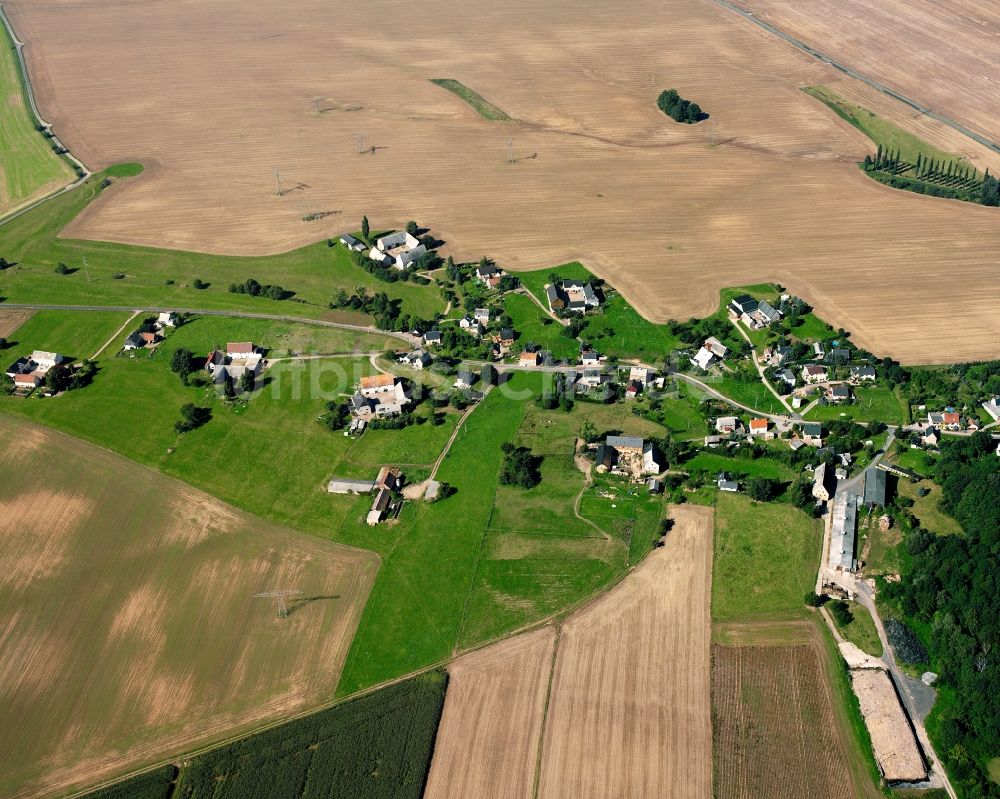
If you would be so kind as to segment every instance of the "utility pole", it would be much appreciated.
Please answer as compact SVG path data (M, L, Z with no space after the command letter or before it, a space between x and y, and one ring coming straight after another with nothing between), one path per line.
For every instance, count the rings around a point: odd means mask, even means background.
M282 193L280 179L280 173L279 169L274 171L275 179L275 183L276 187L275 194L276 197L281 197Z

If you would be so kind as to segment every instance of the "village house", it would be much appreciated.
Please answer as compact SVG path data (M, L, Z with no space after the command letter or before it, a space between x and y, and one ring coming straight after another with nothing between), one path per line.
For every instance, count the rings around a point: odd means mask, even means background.
M357 391L352 397L350 404L351 413L359 418L384 417L397 415L411 402L402 379L390 374L379 374L361 378Z
M982 407L991 418L995 421L1000 421L1000 396L997 396L990 399L983 403Z
M124 341L123 350L130 351L153 346L163 340L162 337L157 333L139 330L135 330Z
M726 416L724 417L718 417L715 422L715 429L718 433L727 434L735 433L742 430L742 424L739 418L734 416Z
M642 391L643 385L639 381L633 380L628 380L625 391L625 397L631 399L636 397Z
M717 476L716 483L719 491L735 493L739 491L739 485L738 481L729 479L728 473L722 472Z
M875 381L877 376L875 368L868 365L862 366L850 366L850 380L855 383L859 383L864 381L871 382Z
M595 367L599 365L601 357L597 352L591 349L582 349L580 355L580 359L582 367Z
M393 492L399 491L403 484L403 475L399 469L390 467L382 467L373 486L376 493L370 510L366 518L367 524L372 527L384 520L391 509Z
M820 342L815 342L813 345L813 351L814 359L819 360L824 359L826 354L825 350L823 346Z
M715 337L709 337L691 361L692 364L706 371L713 365L718 362L725 359L730 350Z
M39 372L35 371L20 373L13 375L12 379L15 390L30 390L36 388L41 384L42 376Z
M425 332L422 338L425 345L432 346L440 345L442 340L442 335L440 331L435 329Z
M540 353L536 351L525 351L520 352L518 364L521 367L537 367L539 364L539 359Z
M62 355L57 353L52 352L35 350L31 354L30 359L35 365L33 370L41 372L43 376L53 368L63 363L64 359Z
M851 401L851 391L849 386L845 384L837 384L829 388L827 395L829 403L838 404Z
M704 437L704 447L715 449L722 445L728 438L715 434Z
M592 389L597 388L611 381L611 376L603 372L599 369L586 369L581 371L577 384L586 389Z
M772 437L769 433L769 420L766 418L755 418L750 420L749 427L750 436L756 436L768 439Z
M655 371L643 366L631 366L629 370L628 380L640 383L643 386L647 386L655 381L656 375Z
M598 447L595 460L598 471L610 471L629 474L637 478L642 475L657 474L662 471L662 465L658 462L654 444L639 437L610 435Z
M790 389L794 389L797 381L796 375L790 369L786 368L777 372L775 376L780 383L782 383Z
M417 370L423 370L433 364L433 357L427 352L420 350L416 350L399 357L398 361L401 363Z
M457 378L454 384L455 389L466 390L471 389L473 385L477 382L478 377L474 371L466 369L459 369L456 376Z
M16 390L23 391L29 391L39 386L46 375L54 368L62 364L64 359L62 355L57 353L36 350L32 352L30 356L17 359L6 371L6 375L11 378Z
M940 440L940 435L937 428L934 426L927 426L925 429L921 437L921 441L925 446L936 447Z
M212 382L218 385L226 383L227 379L237 382L247 370L256 376L263 370L264 362L262 350L251 342L231 342L227 344L225 352L214 350L206 357L205 369L212 377Z
M808 365L803 367L801 374L803 381L808 384L823 382L828 380L828 372L825 366L813 365Z
M483 330L482 326L476 318L470 315L465 315L459 322L460 328L478 337L482 334Z
M554 313L561 310L565 310L580 313L599 307L600 301L591 283L577 280L562 280L555 284L546 284L545 291L550 310Z
M515 334L513 328L501 328L499 332L493 336L494 350L495 356L501 358L507 355L515 340Z
M758 302L748 295L744 294L731 301L728 307L728 311L731 318L741 320L749 329L758 330L768 326L782 317L782 313L763 300Z
M808 445L817 447L821 447L823 443L822 432L822 424L808 422L802 424L801 428L802 440Z
M393 266L399 270L404 270L411 264L427 254L427 249L416 237L405 231L401 231L377 239L369 254L370 259L384 266Z
M360 252L364 251L365 247L364 243L352 235L346 233L339 236L339 241L348 249L355 252Z
M827 502L834 496L836 483L836 478L832 469L824 462L818 465L814 470L813 477L812 496L819 502Z
M493 289L497 288L506 273L491 264L480 264L476 269L475 276L477 281L483 285Z
M490 313L488 308L475 308L473 314L474 319L484 328L488 326L490 318Z
M766 365L774 367L782 366L792 355L792 347L785 345L778 345L773 348L769 347L765 348L762 353L762 360Z

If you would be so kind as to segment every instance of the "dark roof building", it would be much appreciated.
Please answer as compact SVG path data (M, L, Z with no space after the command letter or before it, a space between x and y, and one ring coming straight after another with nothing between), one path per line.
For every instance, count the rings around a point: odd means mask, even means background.
M882 469L872 468L868 468L865 473L863 495L863 501L864 505L870 508L876 506L885 507L887 498L888 473Z

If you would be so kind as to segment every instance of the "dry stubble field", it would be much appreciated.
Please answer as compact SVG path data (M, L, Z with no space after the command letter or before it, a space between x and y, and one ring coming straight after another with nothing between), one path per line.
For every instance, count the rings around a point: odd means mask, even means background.
M28 310L20 311L8 311L0 311L0 338L9 338L13 332L17 330L31 316L33 312ZM8 364L5 362L2 367L6 368Z
M983 285L995 277L1000 211L891 190L865 178L853 164L872 144L798 87L839 81L840 75L710 0L639 0L630 4L515 1L501 4L383 0L346 6L311 0L277 4L254 0L128 2L124 0L11 0L7 6L23 39L44 110L70 145L92 167L133 158L149 167L141 177L99 200L65 235L229 253L274 253L356 225L365 212L378 228L414 218L433 226L460 259L488 253L514 269L539 268L577 258L618 286L645 316L657 321L714 311L719 287L775 280L808 298L827 319L854 332L858 344L915 363L998 356L1000 320ZM673 85L712 113L711 125L677 126L655 109L656 94ZM453 95L427 81L436 77L458 78L520 122L488 123ZM1000 161L974 145L966 150L980 168ZM315 224L299 221L305 210L342 212ZM361 133L380 150L360 156L354 138ZM273 170L280 168L288 194L275 198ZM521 159L515 166L503 163L508 136ZM925 303L927 286L934 286L935 302Z
M539 744L557 631L548 625L538 630L516 636L460 658L449 667L449 684L424 799L449 799L453 797L475 797L479 799L532 799Z
M0 794L10 798L51 796L193 748L231 731L306 709L331 697L377 567L375 555L310 538L250 517L188 487L92 446L30 424L0 417L0 709ZM297 588L308 598L281 621L271 601L250 598L256 592L280 587Z
M570 618L562 627L555 663L543 742L538 793L539 799L669 796L673 799L704 799L711 794L712 744L710 709L710 591L712 540L712 509L686 505L671 509L675 524L664 547L655 549L639 567L609 593Z
M950 0L946 4L932 0L892 0L876 3L860 0L739 0L740 4L786 32L860 72L900 92L923 105L957 121L995 142L1000 141L1000 83L997 79L997 66L1000 62L1000 4L970 0Z

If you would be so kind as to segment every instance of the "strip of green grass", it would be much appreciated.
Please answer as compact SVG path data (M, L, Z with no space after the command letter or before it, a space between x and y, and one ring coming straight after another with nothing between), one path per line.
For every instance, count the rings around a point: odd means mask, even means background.
M510 122L515 121L502 110L489 102L476 92L458 81L453 79L431 79L431 82L456 95L470 106L486 120L498 122Z
M814 587L822 542L822 524L791 505L780 503L755 503L745 496L719 493L716 502L712 594L712 616L715 621L751 620L757 618L794 617L806 614L803 596Z
M901 159L914 163L918 156L939 161L959 161L964 160L961 156L941 150L912 134L900 128L893 123L860 106L851 103L823 86L808 86L801 90L824 103L840 117L869 137L875 143L890 151L900 150Z
M121 312L93 312L37 311L9 337L10 348L4 355L4 359L12 361L18 356L27 355L34 350L52 351L63 355L67 360L76 361L91 357L122 325L131 314ZM112 346L110 350L114 352L116 348Z
M843 419L859 421L881 421L891 425L904 424L906 417L906 411L903 400L890 388L875 386L861 386L854 389L855 400L852 404L838 405L816 405L805 418L819 421Z
M512 320L514 328L518 333L520 346L531 342L552 353L555 359L575 364L579 359L580 344L577 340L564 335L565 327L551 318L528 297L522 294L511 294L504 296L504 306Z
M834 622L841 635L848 641L854 644L867 654L876 658L880 658L884 651L873 620L867 608L857 603L851 602L849 607L854 619L848 624L843 626L834 616Z
M49 142L36 128L36 121L30 110L25 93L20 67L15 48L5 25L0 22L0 216L71 181L75 173L66 160L54 153Z
M400 282L385 283L354 265L347 250L338 244L331 248L323 241L279 255L256 257L210 255L120 244L57 238L59 232L101 193L100 183L109 173L129 174L133 169L115 169L97 174L75 189L51 200L0 227L0 254L18 265L0 272L0 298L19 303L144 307L163 306L247 311L371 324L370 316L329 311L328 304L341 287L350 293L362 286L370 293L382 292L402 303L402 312L430 319L444 308L437 287ZM228 292L230 283L242 283L252 276L263 283L276 283L295 293L293 300L278 301ZM66 276L53 271L60 261L76 271ZM196 278L209 286L200 290L193 287Z
M701 450L698 454L683 463L681 467L686 470L703 470L714 473L724 471L737 477L762 477L787 481L794 479L794 473L786 466L780 462L764 458L760 458L752 460L748 458L730 457Z

